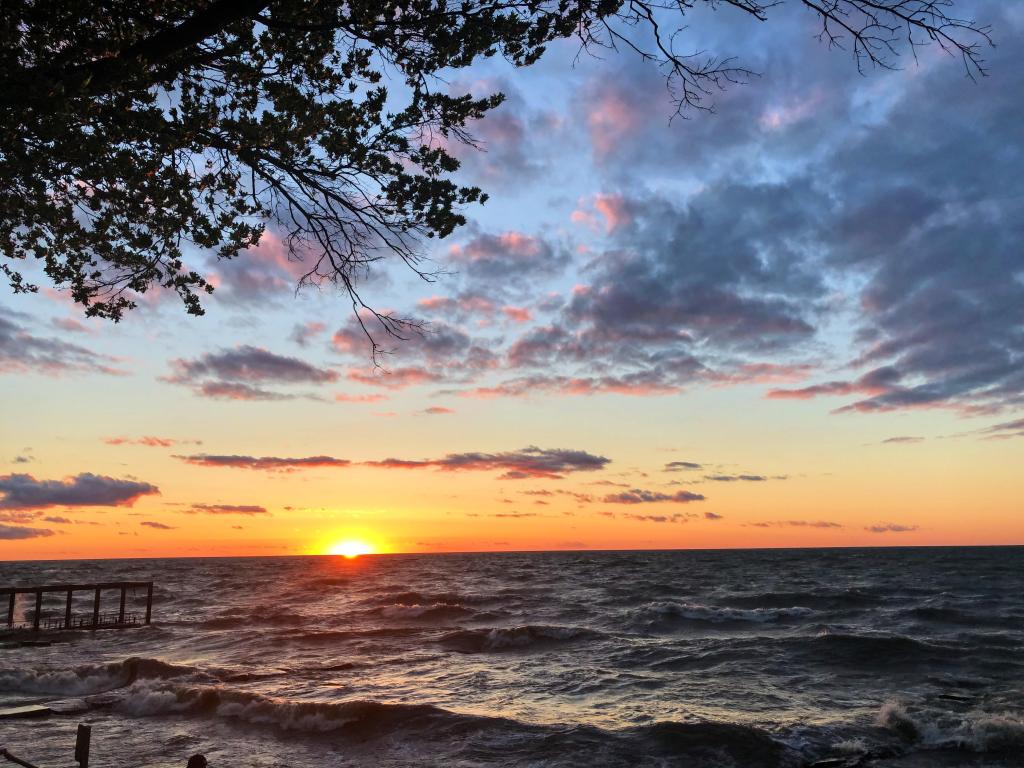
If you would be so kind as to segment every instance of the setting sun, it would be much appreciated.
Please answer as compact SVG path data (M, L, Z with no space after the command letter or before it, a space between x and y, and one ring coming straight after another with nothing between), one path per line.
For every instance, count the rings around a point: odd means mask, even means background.
M371 545L364 541L358 540L345 540L332 545L328 550L328 554L339 555L351 559L359 556L373 553L374 549Z

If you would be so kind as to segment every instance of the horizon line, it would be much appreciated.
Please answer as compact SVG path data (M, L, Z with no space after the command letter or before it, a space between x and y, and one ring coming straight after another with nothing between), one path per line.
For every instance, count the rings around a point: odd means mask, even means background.
M640 553L798 551L874 550L903 549L1001 549L1024 548L1024 543L996 544L889 544L867 545L735 547L678 547L627 549L608 548L590 549L547 549L414 551L367 553L354 558L347 558L343 555L324 553L305 553L266 555L173 555L106 557L31 558L0 560L0 565L8 563L22 563L92 561L184 560L209 559L269 559L292 558L324 558L355 559L400 556L490 555L525 554L617 554Z

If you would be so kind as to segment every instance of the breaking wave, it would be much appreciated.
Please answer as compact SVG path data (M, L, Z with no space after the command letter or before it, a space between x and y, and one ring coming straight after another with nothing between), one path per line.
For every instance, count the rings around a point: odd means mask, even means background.
M904 703L897 699L890 699L882 705L877 718L877 724L895 734L905 741L926 749L963 751L992 754L1024 754L1024 721L1019 714L983 712L972 712L961 714L939 711L920 710L912 713Z
M115 710L133 717L151 717L171 714L229 719L247 724L307 734L329 734L359 742L398 736L442 743L442 749L468 748L477 758L510 753L524 762L568 758L573 765L585 756L599 754L620 764L637 764L642 757L659 760L687 758L702 766L741 766L748 768L787 768L799 765L798 754L763 730L735 724L711 722L661 722L614 732L588 726L565 728L524 723L507 718L459 713L428 704L402 704L360 700L334 702L285 700L221 687L173 685L148 681L128 688Z
M132 657L120 662L101 665L82 665L67 669L0 669L0 690L16 693L70 696L94 694L127 686L139 680L152 679L166 679L198 674L194 667L170 664L156 659Z

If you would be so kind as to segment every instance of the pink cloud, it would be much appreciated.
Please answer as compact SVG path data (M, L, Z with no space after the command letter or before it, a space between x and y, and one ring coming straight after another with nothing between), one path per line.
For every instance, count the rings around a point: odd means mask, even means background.
M490 399L502 397L526 397L538 394L544 394L568 396L585 396L601 394L615 394L638 397L671 395L682 391L681 387L643 378L605 377L593 377L527 376L505 382L495 386L473 388L457 392L457 396L476 399Z
M526 307L506 306L501 309L508 319L517 323L526 323L533 319L532 312Z
M353 370L348 373L347 378L352 381L371 386L383 387L390 389L400 389L416 385L441 381L444 377L439 374L420 367L406 367L391 370L387 372L368 372Z
M342 393L338 393L334 398L337 402L350 403L374 403L384 401L388 399L386 395L374 393L376 394L353 395Z
M605 220L605 230L609 233L632 222L633 218L629 211L626 199L620 195L612 194L597 194L594 199L594 206Z
M806 98L791 102L785 105L764 109L759 119L759 124L763 131L778 131L812 116L824 100L823 94L818 91Z
M137 438L132 438L121 436L103 438L103 442L109 445L135 445L147 447L168 448L180 444L188 444L198 445L202 442L198 440L182 440L171 438L165 438L154 436L144 436Z
M630 101L625 92L614 86L607 86L591 101L587 114L587 122L591 143L598 160L602 160L615 152L624 142L637 133L642 122L640 113Z

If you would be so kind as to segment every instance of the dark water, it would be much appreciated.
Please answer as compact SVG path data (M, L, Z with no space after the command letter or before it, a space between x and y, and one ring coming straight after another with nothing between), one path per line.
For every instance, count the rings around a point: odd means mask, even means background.
M0 703L57 702L58 714L45 720L0 722L0 743L47 766L69 765L77 722L93 723L93 766L183 766L189 753L206 752L213 768L252 766L801 766L1024 766L1024 548L497 554L409 556L0 563L0 584L153 578L157 583L154 625L137 630L64 633L48 647L0 646ZM75 612L89 613L91 599L85 594ZM62 616L63 600L55 600L47 612Z

